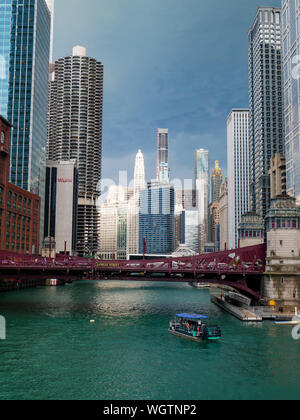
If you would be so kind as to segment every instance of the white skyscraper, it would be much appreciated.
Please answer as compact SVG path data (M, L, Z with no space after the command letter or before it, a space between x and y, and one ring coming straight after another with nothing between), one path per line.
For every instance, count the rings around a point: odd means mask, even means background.
M144 157L141 150L139 150L136 156L135 166L134 177L134 192L136 195L140 191L146 187L145 176L145 172Z
M249 109L233 109L227 120L227 144L228 166L228 249L234 249L238 247L238 228L242 215L249 211L250 201L250 182L249 159L250 150L249 143Z
M195 151L194 158L194 175L195 179L196 201L196 206L198 210L199 218L199 253L204 253L205 245L208 239L208 214L209 192L209 151L204 149L200 149Z
M146 188L145 173L144 157L141 150L139 150L136 156L135 164L134 179L134 194L129 201L128 206L127 229L127 256L131 254L137 254L139 250L139 195L140 191Z
M299 1L291 0L282 0L282 28L283 46L284 102L285 137L287 180L287 191L290 195L295 196L299 206L300 202L300 28L299 23L300 5Z
M50 63L52 62L53 56L53 44L54 26L54 6L55 0L46 0L47 5L51 14L51 30L50 47Z

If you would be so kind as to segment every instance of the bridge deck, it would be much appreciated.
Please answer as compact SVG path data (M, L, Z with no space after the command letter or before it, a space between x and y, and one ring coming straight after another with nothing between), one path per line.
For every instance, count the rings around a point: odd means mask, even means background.
M162 281L158 276L155 280L152 276L160 275L170 280L183 281L189 281L196 278L198 282L208 277L211 281L217 280L219 284L236 283L240 288L244 286L244 291L251 291L242 280L246 278L258 278L262 276L265 270L266 254L266 245L259 245L252 247L190 257L172 258L166 259L130 261L126 260L108 261L58 255L55 259L21 255L0 251L0 277L10 276L14 273L19 276L23 275L60 276L80 275L80 273L86 276L88 272L94 278L105 278L110 279L115 277L124 278L145 277L149 276L156 281Z

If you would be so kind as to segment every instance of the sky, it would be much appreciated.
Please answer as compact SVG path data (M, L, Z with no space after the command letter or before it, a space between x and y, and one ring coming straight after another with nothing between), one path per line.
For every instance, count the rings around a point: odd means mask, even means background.
M169 128L169 139L171 178L189 179L193 177L193 157L195 149L206 148L210 150L210 166L214 167L214 161L219 160L222 168L227 172L227 135L226 120L232 108L248 108L248 30L252 26L258 6L281 6L281 0L205 0L55 0L54 47L54 60L71 54L74 45L86 46L88 55L102 62L104 67L103 142L103 166L102 177L118 180L119 170L128 170L130 180L133 175L135 156L139 148L144 152L147 181L155 178L156 158L156 128Z

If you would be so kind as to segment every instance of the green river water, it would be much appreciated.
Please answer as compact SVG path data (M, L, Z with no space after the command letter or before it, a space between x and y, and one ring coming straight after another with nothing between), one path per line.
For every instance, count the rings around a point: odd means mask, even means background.
M0 314L6 318L7 328L7 340L0 342L0 399L37 399L142 400L261 399L300 399L300 341L292 340L291 327L276 327L270 322L259 324L243 324L211 303L209 291L193 289L189 285L158 283L88 282L83 281L62 287L30 289L23 291L0 294ZM177 312L196 312L209 315L211 324L217 324L222 328L223 336L219 343L194 343L173 336L168 333L169 322ZM96 320L92 325L89 320Z

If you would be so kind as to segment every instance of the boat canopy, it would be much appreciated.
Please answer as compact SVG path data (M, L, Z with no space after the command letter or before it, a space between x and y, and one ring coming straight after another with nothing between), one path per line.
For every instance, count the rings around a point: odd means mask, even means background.
M176 317L181 318L187 320L194 320L209 319L209 317L204 315L196 314L177 314Z

